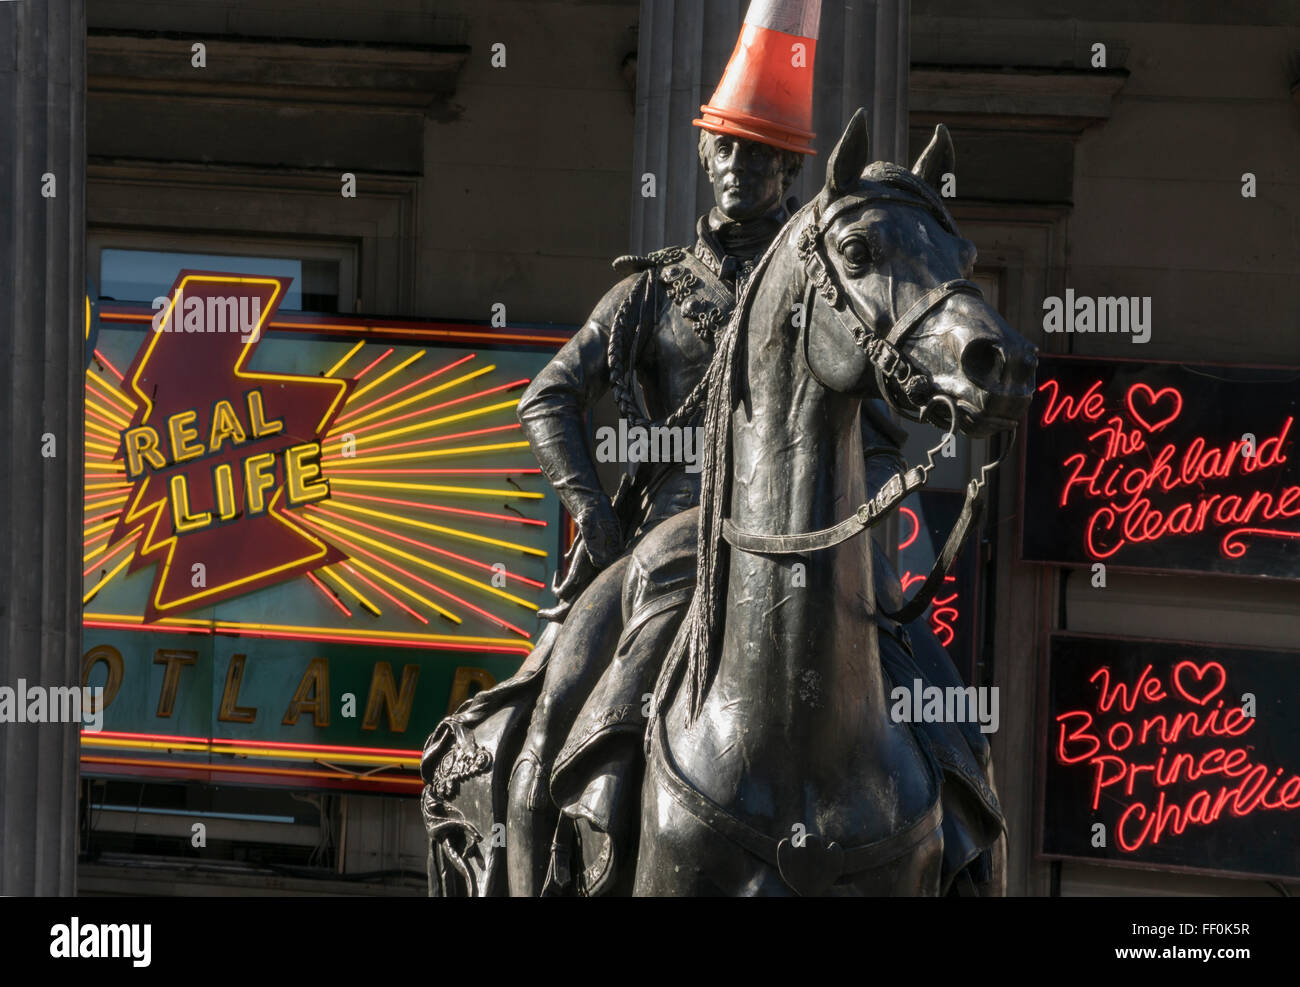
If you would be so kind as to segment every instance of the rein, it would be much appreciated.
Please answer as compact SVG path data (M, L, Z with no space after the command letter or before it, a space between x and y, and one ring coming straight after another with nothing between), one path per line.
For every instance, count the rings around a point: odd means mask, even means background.
M967 293L983 298L981 288L967 279L954 279L936 286L911 305L884 336L868 328L824 253L824 238L835 217L849 209L883 200L900 202L934 211L924 199L905 194L849 195L835 201L823 215L815 202L811 220L799 234L797 245L806 280L803 314L805 327L811 325L812 306L819 295L871 361L880 393L888 396L890 383L896 386L924 421L935 404L947 406L949 427L939 443L927 451L927 463L896 472L869 501L859 506L852 516L831 527L810 532L772 535L738 529L728 517L722 520L721 534L730 546L755 554L801 555L833 547L878 524L910 494L923 488L934 468L934 457L956 430L957 412L953 399L937 393L932 378L900 351L899 346L934 309L956 294ZM1005 451L968 482L961 512L917 595L896 611L881 610L892 619L905 625L920 616L933 599L964 540L981 515L988 474L1002 462L1011 446L1009 442ZM956 232L945 214L936 216L950 232Z

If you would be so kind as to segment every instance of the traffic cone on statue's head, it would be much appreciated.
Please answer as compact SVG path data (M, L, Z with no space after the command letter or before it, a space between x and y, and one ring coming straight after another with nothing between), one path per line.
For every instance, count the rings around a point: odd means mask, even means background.
M812 101L814 58L820 15L820 0L751 0L737 44L711 101L701 108L701 117L692 123L712 132L727 134L806 154L813 154Z

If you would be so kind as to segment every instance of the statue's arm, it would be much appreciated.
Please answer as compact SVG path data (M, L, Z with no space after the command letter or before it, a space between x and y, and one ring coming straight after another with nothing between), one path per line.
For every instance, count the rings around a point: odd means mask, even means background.
M538 464L571 515L575 518L592 561L601 568L614 560L622 549L622 534L608 495L602 489L587 437L586 412L611 388L607 351L613 315L634 280L629 278L609 292L585 323L529 385L518 404L518 418Z

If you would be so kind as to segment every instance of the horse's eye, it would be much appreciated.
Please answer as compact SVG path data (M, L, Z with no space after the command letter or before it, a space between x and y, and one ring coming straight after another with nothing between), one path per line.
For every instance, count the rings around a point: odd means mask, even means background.
M847 263L854 267L866 266L871 261L871 251L865 241L859 238L852 238L842 245L841 251Z

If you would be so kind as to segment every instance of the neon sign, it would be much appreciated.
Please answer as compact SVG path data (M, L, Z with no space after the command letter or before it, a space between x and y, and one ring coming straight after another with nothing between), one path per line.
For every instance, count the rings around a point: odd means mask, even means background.
M1052 640L1045 760L1046 768L1043 844L1046 853L1116 862L1276 874L1300 874L1300 739L1286 707L1300 684L1300 655L1200 645L1057 634Z
M397 791L417 784L418 742L452 703L511 674L529 650L561 540L560 507L532 458L514 412L521 391L568 335L464 325L279 313L288 279L182 271L162 309L104 302L85 380L84 612L86 675L105 687L105 731L85 740L82 769L90 773L221 779L252 783ZM234 313L206 327L200 314Z
M959 593L954 588L949 592L949 586L957 584L957 577L947 573L944 578L945 588L936 594L928 611L928 617L931 627L941 644L948 649L955 637L954 623L961 617L957 602ZM900 510L907 531L899 545L900 552L904 552L915 544L920 533L921 523L916 511L904 505ZM924 582L927 572L914 572L906 568L899 577L905 597L916 584Z
M1091 565L1099 562L1123 567L1175 569L1300 579L1300 472L1295 449L1298 386L1296 372L1047 357L1043 360L1038 396L1030 415L1025 457L1025 512L1021 548L1025 560Z
M937 490L927 490L908 498L900 508L899 551L900 582L905 597L909 596L924 579L934 562L937 547L941 546L962 505L962 493ZM947 651L967 682L973 679L975 649L974 620L976 581L976 552L964 549L957 557L925 616L938 641Z
M261 322L272 315L285 289L285 280L185 272L178 277L159 332L154 330L125 375L126 399L135 406L129 427L122 433L123 471L130 488L108 541L138 540L127 573L158 562L144 617L146 622L225 599L344 560L345 555L300 525L285 511L329 496L328 482L320 477L321 440L350 390L348 381L286 374L251 373L246 366L259 342ZM247 335L171 331L182 295L200 304L233 292L252 298L261 314L255 331ZM257 544L257 553L230 551L228 545Z

